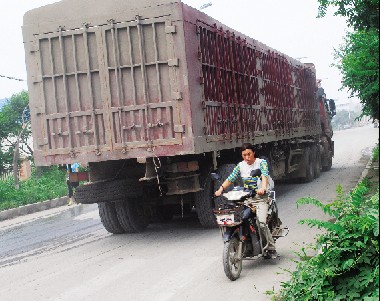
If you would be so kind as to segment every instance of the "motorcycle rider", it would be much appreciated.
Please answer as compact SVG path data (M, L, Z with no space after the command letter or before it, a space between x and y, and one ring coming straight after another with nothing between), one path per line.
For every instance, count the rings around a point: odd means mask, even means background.
M215 192L215 196L220 196L227 188L236 181L238 177L241 177L245 188L256 191L256 195L253 197L256 210L256 215L260 225L261 233L263 233L268 244L267 250L271 258L276 258L277 254L274 240L267 224L268 200L268 195L267 193L269 182L268 164L265 159L255 158L255 153L253 145L250 143L244 143L241 148L243 160L237 165L229 176L222 184L219 189ZM257 175L252 177L250 173L254 170L261 170ZM261 180L261 187L258 187L258 181ZM246 218L246 211L244 215Z

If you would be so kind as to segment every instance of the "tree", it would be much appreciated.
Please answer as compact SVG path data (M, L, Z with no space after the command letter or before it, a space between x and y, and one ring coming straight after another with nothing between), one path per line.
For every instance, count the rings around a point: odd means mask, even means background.
M355 30L362 30L367 31L376 27L379 31L379 0L318 0L319 4L319 16L322 17L326 15L328 6L332 6L336 8L334 15L339 15L347 18L347 25Z
M338 62L335 64L343 75L342 88L348 88L352 97L357 96L361 101L363 108L361 116L366 115L379 120L379 0L318 0L319 4L319 17L325 16L328 7L332 6L337 9L334 14L347 17L347 21L348 27L354 30L347 33L344 44L335 52L336 58Z
M0 112L0 143L1 141L0 159L1 167L0 172L11 171L14 166L17 168L20 162L17 158L15 162L17 166L14 163L14 151L19 146L20 153L27 157L31 158L33 154L33 149L27 144L28 140L31 136L30 119L30 113L28 105L29 101L29 94L25 91L12 95L2 108Z
M13 154L13 149L4 150L0 149L0 175L7 173L12 170Z
M341 63L336 65L343 75L342 85L350 90L351 97L356 96L359 98L362 104L362 115L370 116L374 119L379 119L379 38L378 33L374 30L370 30L367 32L361 30L353 33L348 33L346 37L345 42L336 52L336 57Z

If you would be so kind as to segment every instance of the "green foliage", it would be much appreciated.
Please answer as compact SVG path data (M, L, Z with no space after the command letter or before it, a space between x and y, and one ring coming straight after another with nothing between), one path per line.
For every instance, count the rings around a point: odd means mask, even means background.
M352 96L357 96L360 100L363 106L362 115L370 116L374 119L379 119L379 0L318 0L319 4L319 16L322 17L326 15L327 9L329 6L336 8L335 15L339 15L347 18L348 27L355 30L352 32L348 32L344 43L336 52L337 66L343 75L342 88L348 88Z
M60 170L56 167L52 167L44 171L41 177L37 178L35 174L35 169L33 169L31 178L20 183L20 189L15 191L13 177L2 181L0 179L0 211L42 201L48 200L67 195L66 174L65 170Z
M335 52L336 57L340 63L336 65L343 75L342 85L350 90L351 96L357 96L360 100L363 106L363 115L367 115L377 119L379 118L379 36L377 30L371 30L367 31L359 31L352 33L348 33L345 39L345 43Z
M12 95L11 97L5 104L1 109L0 114L0 139L4 139L10 136L16 136L20 132L22 124L22 115L24 108L28 106L29 102L29 94L25 91L20 92L20 93ZM29 113L27 115L27 122L30 118Z
M318 200L311 198L303 198L298 201L297 205L312 204L320 208L327 214L334 218L330 221L323 221L315 219L306 219L299 222L303 224L324 229L324 233L317 236L317 247L320 251L317 255L311 258L300 254L300 260L297 264L296 271L292 273L291 278L288 282L282 283L282 289L275 300L297 301L301 300L305 301L354 300L378 300L379 296L379 209L379 188L373 197L365 197L371 183L365 178L346 197L343 193L342 187L338 186L337 191L338 195L337 200L329 204L324 204Z
M374 161L378 161L379 159L379 145L377 144L373 151L372 160Z
M319 4L319 16L322 17L326 15L328 6L332 6L336 9L334 15L340 16L347 17L347 22L349 27L352 27L356 30L368 30L371 28L379 28L379 0L318 0Z
M4 150L0 149L0 175L4 174L8 172L12 171L13 155L13 148L9 148L8 150Z
M0 154L0 174L12 170L13 160L13 150L17 140L16 138L22 130L22 125L23 121L22 118L25 107L26 109L24 116L24 122L28 122L30 119L30 115L28 107L29 99L29 94L25 91L15 94L8 100L6 102L0 111L0 143L1 147ZM20 148L24 156L26 156L31 159L32 151L27 145L27 141L31 135L31 131L30 126L25 128L25 129L22 133L20 141L21 145Z

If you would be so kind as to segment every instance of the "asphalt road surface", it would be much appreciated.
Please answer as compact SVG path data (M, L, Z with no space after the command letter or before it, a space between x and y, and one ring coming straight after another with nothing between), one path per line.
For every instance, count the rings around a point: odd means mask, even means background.
M89 300L93 301L116 300L233 300L270 300L265 291L279 288L281 282L289 279L289 274L283 269L294 269L293 259L298 259L294 252L312 241L317 231L297 223L301 219L310 217L326 218L315 206L302 206L298 208L295 204L296 200L304 196L311 196L324 201L332 201L336 196L336 187L340 183L346 192L355 186L379 137L378 130L369 125L365 127L345 130L334 133L335 155L332 169L328 172L323 172L319 178L308 184L290 183L277 184L276 189L280 216L284 224L289 226L290 232L288 236L277 241L277 247L280 257L273 260L257 259L244 262L240 278L233 282L227 279L223 271L222 260L223 243L218 229L202 229L195 217L175 218L172 222L151 224L144 233L128 235L111 235L101 225L96 205L80 205L73 207L61 207L0 222L0 301L15 300Z

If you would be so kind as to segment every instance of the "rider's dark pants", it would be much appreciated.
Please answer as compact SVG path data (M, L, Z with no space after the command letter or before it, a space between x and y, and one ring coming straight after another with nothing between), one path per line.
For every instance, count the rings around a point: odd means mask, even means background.
M243 220L245 220L249 218L251 216L252 212L250 208L246 208L243 213Z

